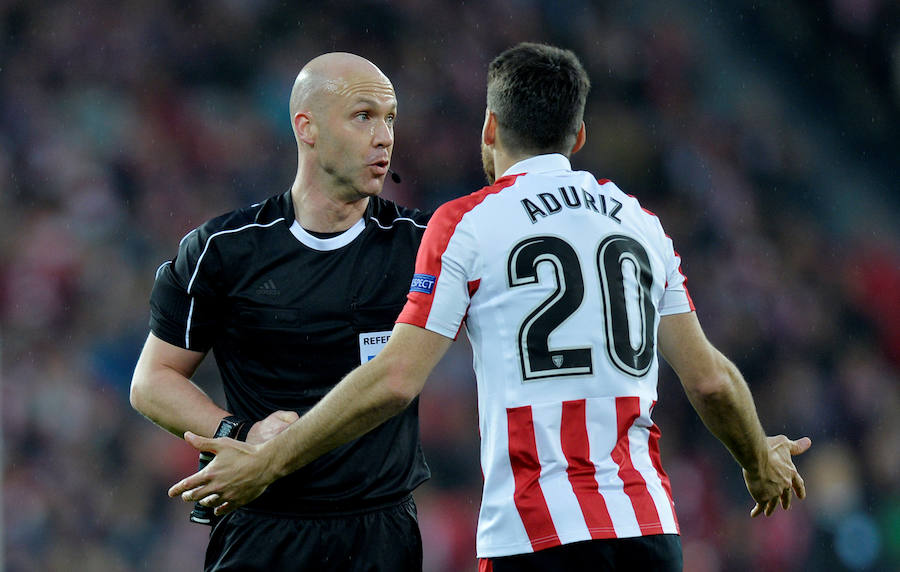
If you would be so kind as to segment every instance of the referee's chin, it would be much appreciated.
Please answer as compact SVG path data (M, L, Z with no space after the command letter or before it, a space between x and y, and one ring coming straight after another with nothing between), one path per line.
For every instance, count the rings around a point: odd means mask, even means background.
M381 177L376 186L369 185L361 189L357 189L357 193L360 198L365 198L376 197L380 195L383 190L384 186L384 177Z
M378 177L367 181L363 184L346 184L344 190L341 194L347 202L354 202L365 199L372 198L379 196L383 190L385 177Z

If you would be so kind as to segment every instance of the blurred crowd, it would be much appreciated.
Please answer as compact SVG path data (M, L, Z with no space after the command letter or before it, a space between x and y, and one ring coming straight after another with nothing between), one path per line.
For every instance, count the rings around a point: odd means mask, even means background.
M498 52L520 41L544 41L575 50L594 83L586 114L588 142L572 164L612 180L659 216L681 255L699 316L711 340L745 372L767 432L812 437L813 448L797 460L810 496L787 512L754 521L738 465L702 427L670 369L661 367L660 398L655 414L682 530L686 571L899 570L900 562L900 251L896 162L900 111L900 5L884 0L801 3L701 2L600 3L523 0L512 2L337 1L306 6L304 2L0 1L0 374L2 378L2 533L4 570L199 570L209 529L188 522L189 507L164 495L169 485L196 467L193 449L135 413L127 403L131 372L148 330L148 297L157 265L173 256L182 235L212 216L287 190L297 165L286 104L294 76L305 62L324 51L352 51L373 60L393 81L400 99L393 167L403 175L403 184L386 183L386 197L426 209L483 186L478 144L484 109L486 65ZM422 434L434 478L417 491L427 572L475 570L474 533L481 486L474 380L463 335L426 386L421 403ZM221 400L214 366L207 362L195 379Z

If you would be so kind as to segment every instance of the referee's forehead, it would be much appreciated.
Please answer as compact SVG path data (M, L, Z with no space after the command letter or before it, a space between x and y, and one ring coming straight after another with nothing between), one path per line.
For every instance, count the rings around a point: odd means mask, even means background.
M326 89L331 95L339 97L353 105L359 103L368 103L380 106L397 107L396 95L393 87L389 80L382 74L366 74L353 77L341 78L330 81Z
M291 95L291 114L295 113L301 109L334 102L337 98L354 98L357 94L364 93L374 99L383 100L391 99L396 107L396 99L393 86L385 74L372 62L354 54L338 52L322 55L310 61L300 72L295 80Z

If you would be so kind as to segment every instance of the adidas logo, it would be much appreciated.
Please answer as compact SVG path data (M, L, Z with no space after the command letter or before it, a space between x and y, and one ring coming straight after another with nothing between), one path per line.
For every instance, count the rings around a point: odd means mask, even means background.
M276 296L280 295L280 291L277 287L273 280L270 279L263 283L256 291L256 295L272 296Z

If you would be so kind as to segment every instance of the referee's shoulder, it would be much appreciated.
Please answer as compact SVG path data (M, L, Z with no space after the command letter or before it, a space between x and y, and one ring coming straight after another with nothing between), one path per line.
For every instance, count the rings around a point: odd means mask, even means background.
M424 230L433 213L419 209L402 206L388 199L377 197L373 200L367 216L370 222L374 222L380 229L387 229L408 227L414 229Z
M186 235L182 242L189 240L202 247L213 238L236 234L246 229L262 227L270 227L284 220L284 214L274 204L278 197L272 197L264 201L226 212L207 221Z

